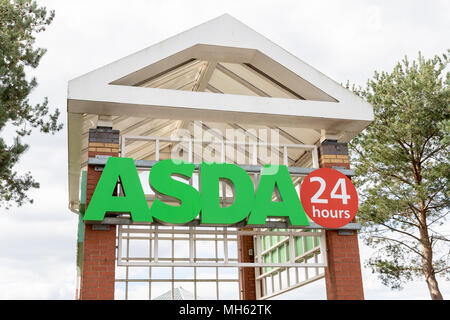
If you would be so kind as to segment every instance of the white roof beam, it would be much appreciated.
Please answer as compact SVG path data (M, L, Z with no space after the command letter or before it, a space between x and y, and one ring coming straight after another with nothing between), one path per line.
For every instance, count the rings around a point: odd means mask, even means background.
M217 64L217 62L208 62L206 66L206 67L201 74L196 86L194 86L193 90L201 92L205 91L206 87L207 87L212 75L214 72L216 68Z
M134 86L147 87L158 87L173 79L182 75L194 69L199 67L203 62L196 60L188 61L184 64L172 70L172 69L167 70L162 73L152 77L148 79L143 82L137 84Z
M270 97L267 93L258 88L238 75L228 69L219 63L216 68L235 81L236 81L259 96L266 97Z
M75 113L93 113L109 115L126 115L139 117L168 118L175 120L181 120L186 119L212 121L219 119L228 122L257 123L267 125L275 123L281 126L285 126L348 131L360 131L372 122L373 113L369 113L360 104L354 105L359 98L355 96L355 102L351 101L338 103L319 101L273 98L224 94L218 100L214 93L185 91L113 85L93 85L80 87L75 86L69 90L68 112ZM352 113L342 112L345 105L354 111Z

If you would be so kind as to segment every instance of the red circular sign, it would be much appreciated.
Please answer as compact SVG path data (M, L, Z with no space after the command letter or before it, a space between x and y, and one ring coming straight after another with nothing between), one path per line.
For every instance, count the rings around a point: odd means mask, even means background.
M347 224L355 217L358 207L358 197L356 189L350 179L343 174L336 170L328 168L321 168L310 173L303 181L301 185L300 192L301 202L304 209L307 214L313 221L322 226L328 228L338 228Z

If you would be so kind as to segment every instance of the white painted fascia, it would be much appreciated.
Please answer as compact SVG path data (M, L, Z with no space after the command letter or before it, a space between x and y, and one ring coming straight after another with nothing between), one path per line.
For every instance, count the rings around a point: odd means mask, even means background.
M145 49L72 80L69 82L68 99L68 112L78 113L83 112L109 114L118 114L119 107L112 111L105 107L111 104L123 104L121 115L132 115L137 111L141 114L152 114L155 109L161 107L166 108L169 115L174 111L183 113L193 109L206 110L205 116L217 117L216 112L230 111L244 114L250 121L253 113L256 118L260 114L284 117L325 118L325 119L362 121L356 126L360 131L374 119L372 106L348 90L242 23L227 14L221 16ZM290 99L226 95L218 95L201 92L187 92L113 85L110 83L127 76L148 66L192 47L199 44L257 50L337 100L339 102L302 101ZM319 122L309 126L318 129L325 128L315 126L323 124ZM104 106L93 107L96 102ZM304 126L303 121L294 126ZM85 106L81 107L81 101L85 101Z
M208 121L216 119L243 123L276 124L282 126L348 131L360 131L372 121L358 105L350 106L346 102L346 106L355 110L348 115L343 109L341 103L249 96L186 91L113 85L96 85L78 91L72 92L70 112L119 115L176 119L198 119Z

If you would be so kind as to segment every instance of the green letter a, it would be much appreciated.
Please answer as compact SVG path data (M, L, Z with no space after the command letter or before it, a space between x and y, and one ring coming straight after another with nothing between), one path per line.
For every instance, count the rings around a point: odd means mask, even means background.
M255 197L253 209L248 220L249 225L259 224L264 225L268 216L277 217L289 217L290 223L292 225L308 226L309 222L302 206L300 200L286 166L282 165L278 166L269 165L265 165L262 171L258 188ZM272 195L276 186L278 189L281 201L277 202L272 202Z
M86 212L84 218L85 221L102 221L106 212L117 212L130 213L133 221L145 222L149 222L153 221L149 212L149 208L142 187L133 158L124 158L110 157L108 159ZM113 196L113 193L119 179L120 179L124 196Z

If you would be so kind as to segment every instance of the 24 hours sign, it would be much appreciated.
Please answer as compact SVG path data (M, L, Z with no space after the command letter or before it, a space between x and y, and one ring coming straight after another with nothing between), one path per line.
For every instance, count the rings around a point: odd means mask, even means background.
M355 217L358 207L358 198L356 189L348 177L334 169L322 168L312 172L303 180L300 191L301 203L306 213L313 221L322 226L328 228L339 228L351 222Z

